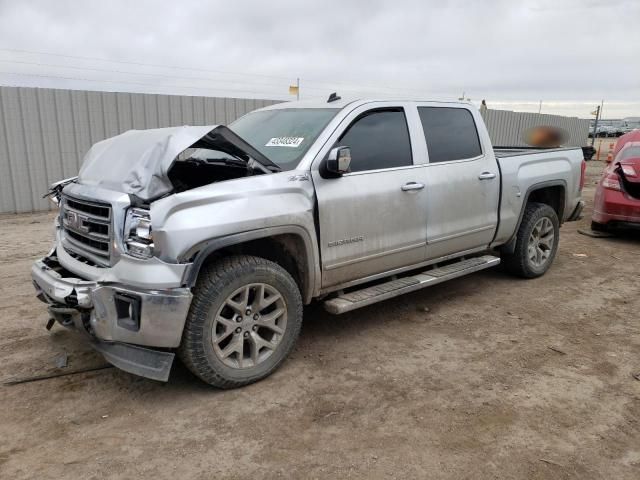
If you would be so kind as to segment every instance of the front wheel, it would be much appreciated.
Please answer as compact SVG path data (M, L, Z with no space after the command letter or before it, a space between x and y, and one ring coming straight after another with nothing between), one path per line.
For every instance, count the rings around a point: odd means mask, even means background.
M559 222L556 212L549 205L538 203L530 203L526 207L517 235L514 253L502 255L503 264L510 273L526 278L534 278L543 275L550 267L557 253L559 238Z
M302 317L302 302L299 290L291 275L276 263L255 256L242 255L224 258L205 267L199 277L178 353L184 364L197 376L209 384L221 388L234 388L258 381L272 373L285 359L293 348L301 329Z

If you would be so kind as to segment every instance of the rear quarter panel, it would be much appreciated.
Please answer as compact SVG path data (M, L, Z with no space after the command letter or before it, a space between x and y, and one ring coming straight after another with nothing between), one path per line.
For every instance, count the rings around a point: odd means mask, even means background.
M565 188L565 204L562 222L571 214L579 202L581 195L579 186L583 156L581 149L565 149L546 152L528 153L498 158L501 173L502 189L500 209L500 223L493 246L497 246L506 242L514 235L519 224L521 214L528 196L533 191L542 187L560 185Z

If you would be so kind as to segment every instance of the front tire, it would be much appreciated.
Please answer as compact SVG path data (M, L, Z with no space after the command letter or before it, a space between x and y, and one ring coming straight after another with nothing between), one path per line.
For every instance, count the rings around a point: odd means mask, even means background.
M178 354L185 365L202 380L218 388L235 388L261 380L278 368L292 350L301 330L302 318L302 301L298 287L289 273L277 264L262 258L244 255L223 258L204 267L197 282Z
M517 234L515 250L512 254L502 254L502 261L507 271L515 275L525 278L535 278L544 274L550 267L557 253L559 238L559 222L556 212L548 205L540 203L531 203L526 206L522 221Z

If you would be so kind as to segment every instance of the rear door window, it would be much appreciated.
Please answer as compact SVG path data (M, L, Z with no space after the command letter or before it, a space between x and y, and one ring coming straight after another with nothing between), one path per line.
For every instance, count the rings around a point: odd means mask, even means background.
M351 150L351 171L354 172L408 166L413 164L409 133L405 116L403 109L386 109L369 111L357 118L350 126L334 146L348 146Z
M469 159L482 155L482 151L476 126L472 115L469 110L462 108L438 107L418 107L419 113L428 149L430 163Z

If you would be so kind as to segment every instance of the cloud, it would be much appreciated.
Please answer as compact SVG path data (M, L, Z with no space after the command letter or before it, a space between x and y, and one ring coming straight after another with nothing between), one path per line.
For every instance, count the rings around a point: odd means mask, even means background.
M38 86L288 99L287 86L300 76L302 97L323 96L336 89L344 95L455 98L463 92L473 99L516 104L541 100L585 116L592 107L581 107L604 99L618 106L618 114L638 115L640 64L636 59L640 42L640 3L635 0L602 2L578 0L513 2L504 0L484 1L329 1L312 3L297 1L214 2L197 0L183 0L179 2L135 1L86 2L72 0L16 2L0 0L0 45L13 51L0 49L0 84ZM79 58L34 54L26 51L63 54ZM104 62L98 58L132 63Z

